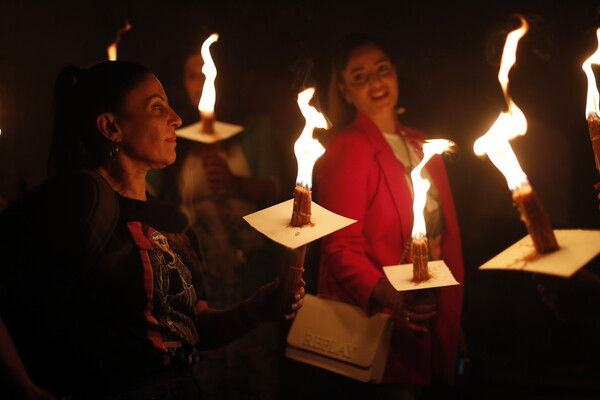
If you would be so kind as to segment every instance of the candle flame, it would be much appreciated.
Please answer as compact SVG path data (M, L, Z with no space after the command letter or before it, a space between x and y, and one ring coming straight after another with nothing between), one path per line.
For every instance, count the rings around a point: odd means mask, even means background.
M311 189L312 185L312 170L317 159L323 154L325 150L318 140L313 138L313 132L315 128L327 128L327 123L325 118L322 114L309 104L315 92L315 87L310 87L299 93L297 102L302 113L306 121L303 131L294 146L294 152L296 156L298 165L297 185L301 185Z
M501 113L487 133L474 142L474 152L479 156L486 154L506 178L509 188L513 190L527 182L527 178L520 165L508 141L514 137L524 135L527 130L527 121L523 113L512 100L508 93L508 75L510 70L515 63L517 46L519 41L526 33L528 29L528 24L524 18L519 16L522 26L508 34L503 51L500 70L498 76L508 108L506 112Z
M600 64L600 28L598 28L596 32L598 44L599 44L597 50L583 63L582 68L587 77L588 84L586 108L586 120L591 115L598 115L599 111L599 102L600 96L597 88L595 76L592 68L592 64Z
M214 113L214 107L216 99L216 92L214 83L217 75L217 71L209 50L211 44L218 40L218 33L213 33L205 40L201 48L201 53L204 63L202 69L202 71L206 78L204 83L201 97L198 105L198 109L201 113L205 112L210 114Z
M426 140L423 146L423 157L421 161L411 172L411 177L413 184L414 191L413 210L414 220L412 234L412 238L421 238L426 236L426 228L424 216L424 212L427 196L427 192L430 187L430 182L421 175L422 170L431 157L436 154L441 154L451 149L455 144L451 141L443 139L433 139L431 140Z
M125 21L125 25L124 27L117 30L116 38L115 40L112 44L107 47L108 58L111 62L117 60L117 48L118 44L120 41L123 34L131 29L131 24L127 21Z

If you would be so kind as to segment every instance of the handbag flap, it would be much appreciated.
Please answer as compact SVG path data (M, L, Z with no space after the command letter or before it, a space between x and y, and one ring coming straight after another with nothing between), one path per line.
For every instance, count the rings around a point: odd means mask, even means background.
M339 301L306 294L304 298L304 304L297 314L288 333L287 340L287 345L315 353L364 368L371 366L375 359L378 347L385 334L386 328L390 327L392 318L388 315L379 313L369 317L360 307Z

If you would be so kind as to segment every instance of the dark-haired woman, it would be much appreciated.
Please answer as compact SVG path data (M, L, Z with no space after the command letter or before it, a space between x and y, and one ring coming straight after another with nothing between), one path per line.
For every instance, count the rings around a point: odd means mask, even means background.
M146 175L149 170L164 167L175 161L176 129L181 123L179 116L172 110L159 80L143 66L131 62L111 61L98 64L87 70L70 67L61 72L55 89L56 107L55 133L50 161L54 176L13 204L0 215L1 251L5 255L0 269L1 287L0 363L5 384L17 398L48 398L63 396L76 399L110 398L129 399L163 398L167 399L200 398L202 393L191 369L201 349L222 346L250 330L259 322L291 317L302 304L303 288L299 286L296 299L285 316L275 312L277 282L264 285L249 299L223 310L212 309L204 299L202 262L186 218L176 209L153 198L146 190Z
M383 273L383 266L412 262L408 250L413 222L411 170L421 161L424 134L413 127L403 125L398 119L396 110L399 92L396 68L390 54L378 39L363 35L351 35L343 42L336 56L329 101L328 114L337 130L326 143L326 151L315 167L316 195L318 203L331 211L359 221L322 239L319 290L319 294L353 302L369 313L380 311L390 314L395 318L394 331L382 385L356 385L348 380L339 385L357 393L363 390L373 394L379 390L394 398L409 399L418 396L422 388L441 381L451 385L454 381L459 340L463 285L431 290L424 289L404 292L397 292ZM431 259L443 259L459 282L463 283L463 266L460 236L451 192L442 158L436 155L427 163L425 173L431 182L425 214Z

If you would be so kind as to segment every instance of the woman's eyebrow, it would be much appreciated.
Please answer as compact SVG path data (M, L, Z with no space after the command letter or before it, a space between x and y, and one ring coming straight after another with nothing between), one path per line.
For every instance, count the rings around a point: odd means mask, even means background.
M167 101L159 94L153 94L146 99L146 103L152 102L151 101L155 98L157 98L163 101Z

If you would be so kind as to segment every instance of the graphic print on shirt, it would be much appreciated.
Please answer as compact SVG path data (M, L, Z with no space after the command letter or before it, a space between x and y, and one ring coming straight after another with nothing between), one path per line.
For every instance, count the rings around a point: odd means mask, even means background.
M172 249L166 236L161 233L150 228L148 235L153 247L148 252L153 271L154 281L154 307L153 314L163 327L167 328L172 334L167 338L163 332L163 341L184 341L188 343L196 343L199 337L189 316L194 314L193 309L196 303L196 294L192 281L192 275L183 262L180 256Z

